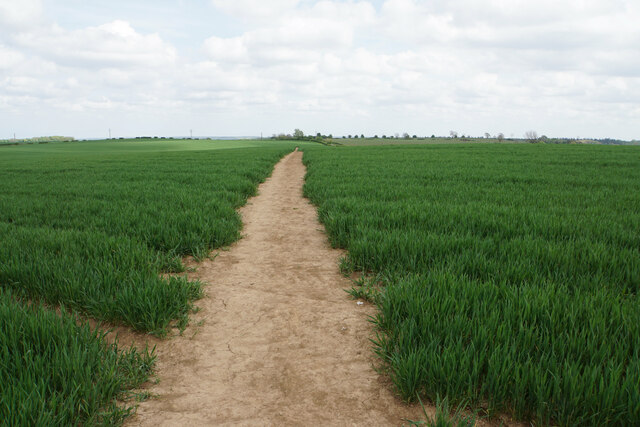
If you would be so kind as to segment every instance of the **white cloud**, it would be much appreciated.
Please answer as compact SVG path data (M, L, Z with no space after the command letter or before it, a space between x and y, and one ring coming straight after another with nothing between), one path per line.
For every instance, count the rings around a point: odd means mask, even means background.
M15 67L21 63L24 59L24 55L18 51L5 46L0 43L0 57L3 60L0 60L0 70L5 69L11 69Z
M640 28L631 17L640 15L640 7L630 0L571 0L560 2L553 0L530 1L526 0L492 0L485 2L466 0L452 2L440 0L427 3L414 0L387 0L381 9L381 20L389 23L385 31L386 36L413 45L422 45L426 43L450 44L457 47L529 49L538 50L572 50L580 48L589 49L611 47L621 43L628 46L631 40L640 40Z
M6 30L13 31L31 27L36 25L41 21L43 10L41 0L0 0L0 28L0 35Z
M452 128L464 133L502 132L519 135L532 127L549 135L634 136L640 101L640 4L631 0L530 0L446 1L388 0L375 7L371 1L257 0L211 0L210 9L219 23L225 14L229 27L219 31L215 26L190 50L170 44L161 25L156 29L125 17L93 26L71 29L47 19L47 12L38 1L0 2L0 22L6 24L0 31L0 111L17 113L35 109L55 116L72 110L91 124L108 117L132 124L134 117L165 130L168 121L180 128L190 128L197 119L201 126L215 126L207 133L250 134L277 132L307 126L306 132L388 134L398 132L446 134ZM206 27L208 16L193 16L199 28ZM123 3L115 0L113 8L124 11ZM78 120L67 120L67 126L75 127ZM5 116L15 122L19 116Z
M99 66L113 66L124 67L134 65L157 66L169 65L176 60L176 49L162 41L158 34L140 34L126 21L114 21L100 26L71 31L55 26L28 33L22 33L15 36L16 43L37 53L42 56L63 64L92 67Z
M225 38L221 38L213 36L207 39L204 44L204 49L210 58L226 63L245 63L249 61L248 50L246 43L243 37Z
M267 1L259 0L212 0L212 4L220 10L233 16L243 19L255 21L261 21L278 20L284 15L295 11L297 6L301 0L271 0Z
M254 29L245 32L242 36L229 38L211 37L204 42L204 50L211 59L225 63L252 63L258 65L275 65L283 63L307 63L311 61L317 61L319 56L325 53L343 52L353 47L355 34L361 28L373 25L376 21L375 10L371 4L365 2L351 3L343 3L324 1L315 4L311 7L291 9L296 2L279 2L280 8L289 12L274 14L273 19L264 21ZM235 12L237 5L230 8Z

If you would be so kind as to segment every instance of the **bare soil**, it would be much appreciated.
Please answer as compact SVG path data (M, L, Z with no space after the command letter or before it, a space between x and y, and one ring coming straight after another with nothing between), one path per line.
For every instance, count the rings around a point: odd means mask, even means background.
M302 153L296 150L277 164L271 177L259 187L259 193L241 209L244 226L242 239L227 250L217 251L210 260L199 263L188 261L189 277L206 282L207 297L198 302L199 309L183 334L164 340L129 332L124 328L115 328L120 344L156 345L158 382L147 387L154 397L140 404L136 415L128 420L127 425L143 426L276 425L398 426L424 418L420 406L404 404L393 394L389 378L374 369L378 362L370 348L374 330L368 318L375 314L375 307L352 300L344 291L352 283L338 272L338 264L345 252L331 248L313 206L301 195L306 169L302 163ZM515 423L508 417L500 417L491 421L478 420L477 425L525 425ZM427 405L426 413L433 417L436 408Z
M338 262L343 253L330 247L314 208L301 194L306 169L302 163L302 153L297 151L290 154L277 164L271 177L259 187L259 195L251 199L241 211L244 224L243 238L226 251L218 251L214 259L190 266L196 268L188 277L208 283L207 296L198 303L200 309L183 335L164 341L156 341L158 358L157 373L159 382L148 389L155 397L140 404L136 415L127 422L132 425L402 425L404 418L419 418L419 408L405 405L393 395L387 379L374 370L375 360L371 348L372 326L367 318L375 312L370 304L359 305L344 292L351 283L338 272Z

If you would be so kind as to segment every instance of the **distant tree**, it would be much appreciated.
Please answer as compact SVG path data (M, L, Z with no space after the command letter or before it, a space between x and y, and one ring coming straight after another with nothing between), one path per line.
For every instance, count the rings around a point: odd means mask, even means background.
M435 134L432 134L431 137L433 139L435 139Z
M354 134L354 138L357 139L360 137L356 134L355 136Z
M503 133L499 133L497 136L498 141L502 142L504 139L504 135Z
M397 140L400 136L399 133L395 133L394 136Z
M413 139L417 139L417 135L414 134L412 137Z
M527 141L531 143L535 143L538 142L538 135L536 131L532 130L525 132L525 137Z
M350 140L352 137L352 135L349 134L348 137Z
M304 133L303 131L299 129L295 129L293 134L293 138L297 139L301 139L304 138Z
M490 138L490 135L487 131L484 135L485 138L488 139Z
M378 139L378 135L376 135L378 134L374 135L373 139L374 137L374 139Z
M330 133L328 136L329 139L332 139L333 137L332 133L331 135Z
M316 137L322 137L321 133L319 131L316 135Z
M457 131L455 131L451 130L450 133L450 137L453 138L458 138L458 134Z
M382 137L383 139L387 139L387 136L383 134Z
M402 136L403 136L403 139L409 139L410 137L410 135L409 134L405 132Z
M364 139L365 137L363 133L362 135L361 133L360 138Z

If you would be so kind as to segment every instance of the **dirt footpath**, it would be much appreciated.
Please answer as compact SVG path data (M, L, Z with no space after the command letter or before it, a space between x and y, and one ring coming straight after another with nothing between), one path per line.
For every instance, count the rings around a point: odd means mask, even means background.
M330 247L314 208L301 194L305 172L301 152L293 152L277 164L272 176L259 187L259 195L251 199L241 211L244 223L243 238L227 251L220 251L216 258L193 266L198 268L188 277L206 282L207 297L197 303L201 310L193 316L192 324L182 336L158 343L158 383L149 390L158 397L142 403L129 425L389 425L402 425L404 418L418 418L418 408L405 406L393 397L386 379L373 370L375 360L371 350L372 328L366 317L375 312L371 305L358 306L343 290L351 285L338 271L338 261L342 253Z

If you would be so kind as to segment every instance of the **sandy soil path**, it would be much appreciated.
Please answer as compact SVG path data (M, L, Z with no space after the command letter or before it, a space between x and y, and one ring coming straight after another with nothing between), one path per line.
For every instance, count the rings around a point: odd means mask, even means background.
M259 196L251 199L241 211L244 223L243 238L227 251L220 251L216 259L202 263L188 277L208 282L207 297L197 303L201 307L184 336L157 343L159 383L149 390L158 396L141 404L129 425L401 425L404 418L418 418L418 408L403 405L392 395L388 381L373 370L375 362L370 343L372 328L366 317L375 312L371 305L358 306L344 291L351 284L338 272L338 262L341 252L330 248L314 207L301 195L305 171L301 152L293 152L277 164L271 177L259 187Z

